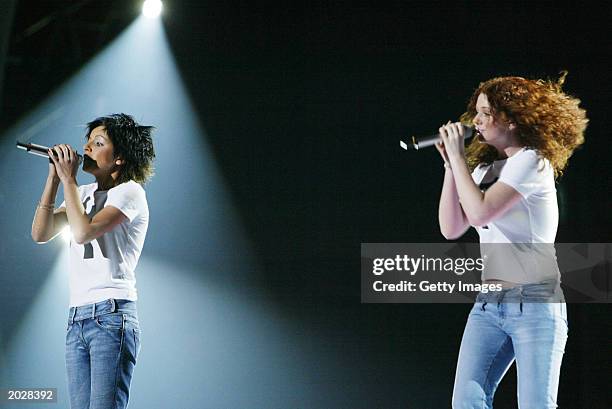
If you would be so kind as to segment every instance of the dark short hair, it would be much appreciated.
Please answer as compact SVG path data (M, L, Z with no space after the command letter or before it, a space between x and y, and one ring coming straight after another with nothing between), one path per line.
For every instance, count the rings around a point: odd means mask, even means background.
M124 161L117 182L119 184L132 180L138 183L143 184L149 180L154 174L153 162L155 155L151 134L154 127L140 125L129 115L122 113L97 118L87 124L87 131L86 140L96 127L103 126L105 129L114 146L114 153L115 157L120 156Z

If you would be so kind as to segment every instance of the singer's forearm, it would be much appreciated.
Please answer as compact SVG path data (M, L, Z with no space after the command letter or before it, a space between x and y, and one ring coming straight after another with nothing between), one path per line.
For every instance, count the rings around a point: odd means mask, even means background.
M79 243L83 240L79 239L84 237L90 222L88 217L85 213L85 210L81 202L76 181L75 179L63 180L64 196L66 204L66 212L69 225L76 242Z
M54 221L55 217L54 212L54 206L59 184L59 179L48 177L38 205L37 205L33 220L31 230L31 236L34 241L38 243L43 243L48 241L55 236L57 232Z
M486 219L486 212L484 200L484 194L480 190L473 180L466 162L463 157L454 156L450 158L454 178L459 200L469 224L476 226L480 225L482 220Z
M446 168L444 179L443 186L440 198L439 209L438 213L440 230L443 236L447 239L452 240L461 236L469 228L469 224L461 207L452 171Z

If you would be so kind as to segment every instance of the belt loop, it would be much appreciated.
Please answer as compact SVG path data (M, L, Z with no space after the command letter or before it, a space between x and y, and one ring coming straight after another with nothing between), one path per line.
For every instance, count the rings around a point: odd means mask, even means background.
M74 318L76 314L77 307L72 307L72 311L69 322L71 323L69 324L73 324L74 322Z
M116 301L114 298L110 298L109 301L111 305L111 313L115 312L117 310L117 306Z
M95 318L96 305L94 302L92 305L92 312L91 317L92 319Z
M484 301L481 308L482 308L483 311L486 311L485 306L488 304L486 303L488 302Z

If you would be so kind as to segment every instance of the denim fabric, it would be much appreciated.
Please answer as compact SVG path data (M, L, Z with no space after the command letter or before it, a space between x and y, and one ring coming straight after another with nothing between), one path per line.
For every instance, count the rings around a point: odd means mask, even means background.
M562 291L557 282L545 282L537 284L528 284L496 292L480 293L469 315L461 343L454 385L452 405L453 409L489 409L493 407L493 396L500 381L515 359L517 364L518 402L520 409L547 409L556 408L557 393L561 364L568 333L567 314Z
M66 339L66 363L71 409L125 409L128 404L130 383L140 348L140 331L135 301L109 299L98 303L70 309Z

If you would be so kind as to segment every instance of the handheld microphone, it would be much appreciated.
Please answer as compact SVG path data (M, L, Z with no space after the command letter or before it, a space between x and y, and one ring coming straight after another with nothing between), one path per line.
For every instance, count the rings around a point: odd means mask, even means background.
M410 144L414 150L418 150L427 147L432 146L438 142L441 141L441 137L439 133L423 137L411 136L412 143L407 143L401 140L400 141L400 145L403 149L408 150ZM469 126L463 125L464 133L464 139L466 140L470 138L474 135L474 128Z
M17 148L22 149L31 154L43 157L49 158L48 147L31 143L25 143L17 142ZM83 156L77 153L77 157L80 164L83 160Z

